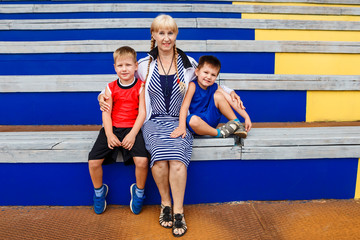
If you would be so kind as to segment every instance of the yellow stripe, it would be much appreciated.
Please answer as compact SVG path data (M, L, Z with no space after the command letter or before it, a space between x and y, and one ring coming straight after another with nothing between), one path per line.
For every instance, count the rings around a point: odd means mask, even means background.
M358 163L357 179L356 184L355 195L355 199L359 199L360 197L360 157Z
M263 19L284 20L306 20L327 21L360 21L360 16L350 16L346 15L342 16L328 15L312 15L292 14L265 14L246 13L242 13L241 18L244 19Z
M322 53L275 53L275 74L288 74L321 75L360 75L360 69L359 65L360 61L360 54L344 54Z
M360 31L328 31L296 30L282 30L260 29L255 29L255 40L263 40L286 41L349 41L360 42Z
M327 121L360 121L360 91L308 91L307 94L306 118L306 122Z
M329 7L360 7L359 5L351 4L326 4L308 3L272 3L254 2L232 2L233 5L264 5L283 6L310 6Z

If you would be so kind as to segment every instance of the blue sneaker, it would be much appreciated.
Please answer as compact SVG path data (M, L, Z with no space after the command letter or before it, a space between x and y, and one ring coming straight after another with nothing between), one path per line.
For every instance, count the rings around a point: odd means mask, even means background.
M131 197L130 206L131 211L135 214L139 214L141 211L143 204L143 202L145 198L145 196L144 196L141 198L138 197L135 192L136 184L137 183L135 183L131 185L130 188Z
M96 214L100 214L104 212L106 208L107 204L106 203L106 197L108 193L109 188L108 187L105 183L104 185L103 183L104 189L105 187L103 195L100 197L96 197L95 193L94 196L94 210Z

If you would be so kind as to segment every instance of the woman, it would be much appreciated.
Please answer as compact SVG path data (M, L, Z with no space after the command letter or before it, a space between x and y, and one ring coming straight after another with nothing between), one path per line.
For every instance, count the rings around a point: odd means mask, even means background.
M178 237L184 235L187 230L184 214L183 204L187 177L187 168L191 159L193 137L188 130L185 138L170 138L171 133L178 127L180 108L188 86L189 82L195 78L195 69L197 64L195 60L176 48L176 39L178 32L178 28L174 19L168 15L159 15L152 23L150 31L151 33L151 50L147 57L139 60L138 75L145 83L145 95L147 116L143 126L143 133L146 147L151 156L150 165L153 176L161 197L161 210L159 220L161 226L168 228L172 228L173 235ZM228 93L231 93L232 99L240 104L240 99L234 91L225 87ZM103 97L100 97L101 110L105 109ZM170 193L171 188L172 200Z

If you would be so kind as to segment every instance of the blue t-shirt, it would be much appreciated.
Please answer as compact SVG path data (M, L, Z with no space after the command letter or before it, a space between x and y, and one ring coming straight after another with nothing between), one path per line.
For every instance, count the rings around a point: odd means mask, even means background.
M207 110L211 100L214 94L218 88L218 84L216 83L210 86L205 90L200 87L197 81L197 79L193 80L194 84L195 82L196 89L189 107L190 114L197 114L205 112Z

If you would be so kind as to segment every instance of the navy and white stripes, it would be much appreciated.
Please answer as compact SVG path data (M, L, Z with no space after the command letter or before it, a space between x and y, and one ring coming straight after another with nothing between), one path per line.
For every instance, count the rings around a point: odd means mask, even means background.
M178 117L166 116L160 116L152 119L146 122L143 127L143 134L145 141L146 147L149 152L151 156L150 167L152 167L155 161L172 160L177 160L183 162L187 166L189 165L191 157L192 149L192 145L193 139L192 135L188 130L185 138L184 139L180 137L176 138L171 138L170 135L175 128L178 127L179 122Z
M179 80L177 79L177 75L171 76L173 78L171 95L169 105L166 107L166 100L161 83L157 63L151 77L148 90L150 98L150 102L152 109L152 117L143 124L143 134L147 150L148 150L151 156L150 167L152 167L155 161L172 160L177 160L182 162L187 166L189 165L192 151L192 143L193 139L192 135L188 130L185 139L180 137L176 138L171 138L170 135L179 124L179 113L185 92L181 87L184 82L184 70L181 58L178 58L178 62Z

